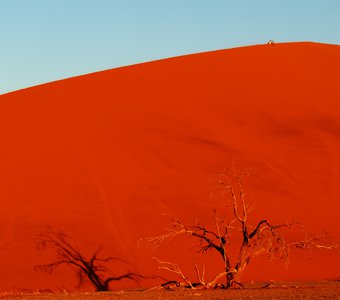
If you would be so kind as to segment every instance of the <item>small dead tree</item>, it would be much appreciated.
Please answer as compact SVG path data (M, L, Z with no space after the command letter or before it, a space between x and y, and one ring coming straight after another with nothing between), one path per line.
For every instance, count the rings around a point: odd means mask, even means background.
M85 256L79 248L73 245L68 236L62 232L55 232L49 229L48 232L41 234L37 245L38 249L51 249L56 253L56 257L53 262L46 264L35 266L35 270L50 273L54 272L57 267L61 265L65 265L71 268L76 272L79 282L80 287L87 278L94 287L95 287L96 291L108 291L111 282L126 279L137 281L144 277L134 272L128 272L118 276L109 276L109 270L105 265L112 261L127 263L123 260L113 256L105 257L100 256L101 248L99 248L90 256Z
M202 275L195 263L196 276L199 282L204 288L218 287L219 281L225 277L225 283L221 285L224 288L229 288L237 286L242 287L241 278L246 266L256 257L267 252L271 259L277 257L287 262L290 247L311 250L311 248L326 249L339 249L338 245L330 242L323 236L311 238L306 234L304 240L291 243L287 243L284 232L290 229L294 226L303 231L302 225L292 222L287 222L280 224L273 224L266 219L259 220L253 227L249 222L248 217L250 210L246 202L246 194L244 190L244 181L247 173L238 174L233 166L231 175L220 174L217 181L219 187L223 193L227 192L231 200L231 220L227 223L224 217L218 217L215 209L214 214L215 223L214 228L209 230L207 226L199 224L192 226L187 226L177 219L173 219L167 233L160 236L145 238L141 240L146 246L154 249L163 244L180 235L197 238L200 244L199 252L205 253L211 250L217 252L223 261L223 271L216 276L213 280L206 282L204 278L205 270L205 266L203 266ZM182 272L177 265L169 262L165 262L157 259L161 269L165 269L178 275L192 289L194 285ZM236 261L232 262L230 258L231 238L232 233L239 235L240 244ZM238 239L233 237L233 241Z

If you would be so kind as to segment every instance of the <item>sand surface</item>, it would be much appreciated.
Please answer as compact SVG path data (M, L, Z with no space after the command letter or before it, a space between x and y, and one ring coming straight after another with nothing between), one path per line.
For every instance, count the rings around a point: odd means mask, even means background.
M0 222L0 290L12 290L46 288L51 289L74 288L76 280L72 271L62 267L51 276L33 271L35 265L48 262L54 253L39 252L36 248L36 236L48 227L66 232L84 252L91 253L100 245L105 247L105 252L128 260L134 269L144 274L160 274L151 256L155 256L180 263L187 275L193 274L193 261L203 261L200 256L192 257L193 245L174 241L154 253L136 244L139 239L163 233L170 219L164 214L175 216L190 224L198 220L210 223L212 208L224 201L211 197L216 175L229 167L235 157L239 168L252 168L254 176L247 181L246 187L250 203L254 204L253 221L266 218L276 223L290 217L301 222L311 235L326 232L333 241L340 243L339 211L340 181L340 46L312 43L288 43L229 49L179 57L110 70L50 83L0 96L0 195L1 199ZM340 260L338 254L325 251L314 251L311 260L308 254L297 251L292 253L288 270L283 264L270 262L266 258L250 265L244 276L244 280L304 280L335 279L340 277ZM214 257L205 257L211 275L219 271L220 266ZM125 266L112 266L114 274L124 271ZM114 287L134 287L131 283L120 283ZM155 282L145 281L140 286L153 285Z
M157 300L161 299L168 300L176 300L180 299L187 300L226 300L231 299L235 300L254 299L268 300L271 299L293 300L332 299L340 299L340 282L322 281L318 282L290 282L277 284L267 288L263 288L263 282L243 289L221 290L212 290L208 291L204 290L156 291L141 291L135 290L123 291L125 290L100 293L89 292L77 293L46 293L36 292L32 294L24 294L0 295L0 299L25 300L37 300L41 299L64 300L68 299L75 300L107 300L105 299L119 300L123 299L130 300Z

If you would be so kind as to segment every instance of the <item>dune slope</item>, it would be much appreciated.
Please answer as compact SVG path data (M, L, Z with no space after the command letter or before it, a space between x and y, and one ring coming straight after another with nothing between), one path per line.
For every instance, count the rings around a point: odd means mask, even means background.
M247 183L247 191L256 209L253 214L253 219L266 218L278 221L293 218L301 222L311 235L326 231L333 241L340 243L339 213L340 175L340 46L313 43L289 43L283 44L253 46L184 56L105 71L54 82L0 96L0 195L1 199L0 222L0 290L73 287L76 283L72 271L62 267L51 276L33 271L35 265L48 262L53 253L39 252L36 248L36 236L50 226L56 230L63 230L85 251L93 251L102 244L106 252L127 259L143 274L157 273L157 265L149 257L156 256L183 263L185 272L192 273L191 247L181 249L178 243L173 242L154 253L137 245L139 238L163 233L169 220L164 214L177 216L192 224L196 220L209 220L211 208L210 197L215 176L229 166L234 158L244 167L250 167L255 175ZM265 261L251 264L245 274L244 280L283 279L318 279L339 278L339 255L317 250L310 261L308 254L293 253L288 270L282 264ZM210 271L216 271L216 265L212 265Z

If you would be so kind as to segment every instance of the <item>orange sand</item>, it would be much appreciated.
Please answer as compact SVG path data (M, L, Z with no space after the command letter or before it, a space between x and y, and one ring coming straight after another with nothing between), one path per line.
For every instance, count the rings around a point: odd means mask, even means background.
M0 290L70 287L76 285L74 275L66 268L61 268L51 276L33 271L34 265L47 262L53 253L41 253L35 249L35 237L48 226L68 233L80 247L90 252L100 245L106 246L106 252L128 259L142 274L154 274L158 272L156 263L149 257L156 256L181 263L185 272L193 274L191 253L196 250L186 243L182 250L178 239L154 253L136 245L139 238L161 234L170 220L163 213L180 217L189 224L197 220L209 220L212 203L210 193L213 188L212 179L236 158L241 166L252 167L255 176L246 183L250 201L255 204L254 219L265 218L275 221L284 221L287 217L299 220L312 235L326 230L333 241L340 243L339 212L340 178L340 46L313 43L288 43L286 44L263 45L189 55L105 71L54 82L0 96L0 193L1 199L0 222ZM281 280L338 278L340 269L339 255L322 251L314 252L312 261L305 252L292 252L290 265L287 270L281 263L271 263L266 260L250 265L244 276L244 280L258 280L269 279ZM218 264L212 264L210 272L218 271ZM146 280L142 285L152 284Z

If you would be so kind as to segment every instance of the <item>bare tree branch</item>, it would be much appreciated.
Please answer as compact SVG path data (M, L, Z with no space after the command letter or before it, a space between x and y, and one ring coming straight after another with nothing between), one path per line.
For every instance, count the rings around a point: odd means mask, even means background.
M177 264L174 264L170 262L166 261L159 260L157 257L153 257L158 263L159 264L158 268L161 269L167 270L177 275L191 287L189 288L195 289L195 288L189 279L184 275L180 269Z

